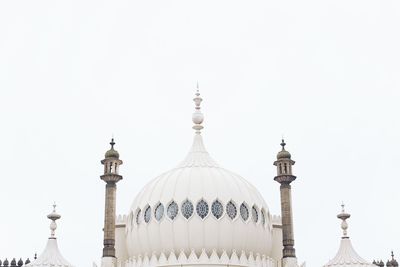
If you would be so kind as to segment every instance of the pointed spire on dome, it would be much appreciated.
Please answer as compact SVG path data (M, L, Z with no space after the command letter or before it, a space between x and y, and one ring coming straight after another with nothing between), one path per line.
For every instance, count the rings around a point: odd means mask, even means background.
M35 252L34 260L30 263L29 259L25 262L25 266L30 267L73 267L70 263L64 259L60 252L58 248L57 242L57 238L55 236L55 231L57 227L56 221L62 217L56 213L56 205L54 202L53 207L53 211L46 217L52 221L50 225L51 233L51 237L48 238L47 244L44 250L38 258Z
M348 238L347 233L348 225L346 221L351 215L345 212L345 206L343 202L341 206L342 208L342 209L341 213L337 215L337 219L338 218L342 220L341 227L343 231L343 235L342 238Z
M54 201L53 207L53 211L46 217L52 221L50 225L51 234L51 238L54 238L55 236L55 231L57 228L56 220L60 219L61 217L60 215L56 213L56 204Z
M198 82L197 84L197 89L194 100L195 104L195 111L192 116L192 120L194 124L193 129L196 130L192 146L188 154L184 160L178 165L178 168L187 167L201 166L214 167L219 167L219 165L211 158L204 145L200 130L205 128L201 125L204 119L203 115L200 110L200 105L203 99L200 96Z
M200 96L198 82L197 84L197 88L194 99L193 100L195 103L195 111L192 115L192 120L194 124L193 129L196 130L196 134L200 134L201 133L200 131L204 128L202 125L204 119L204 115L201 112L201 108L200 106L203 99Z
M337 218L341 219L342 221L341 227L343 231L343 236L342 236L339 249L335 257L326 264L325 263L324 267L357 267L361 266L366 267L377 267L372 263L367 261L358 255L352 246L350 238L347 235L347 230L348 226L346 221L351 215L345 212L345 206L346 205L342 204L342 209L341 213L337 215Z

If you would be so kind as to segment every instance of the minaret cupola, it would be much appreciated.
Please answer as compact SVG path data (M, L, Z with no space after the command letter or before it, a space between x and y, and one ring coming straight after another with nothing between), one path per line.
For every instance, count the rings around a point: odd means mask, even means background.
M123 163L119 158L119 152L114 149L115 141L114 143L114 138L112 138L110 143L111 147L105 154L105 158L100 162L104 165L104 175L108 175L113 174L118 175L119 171L119 166Z
M281 144L282 150L278 152L277 157L277 161L274 162L274 165L277 166L277 170L278 176L281 175L292 175L292 167L295 163L295 161L291 160L291 154L287 151L285 149L286 144L283 138Z

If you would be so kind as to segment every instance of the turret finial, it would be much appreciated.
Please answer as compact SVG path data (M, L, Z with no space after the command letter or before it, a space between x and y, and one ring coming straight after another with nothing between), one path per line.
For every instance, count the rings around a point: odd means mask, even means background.
M56 213L56 204L54 201L53 207L53 211L46 217L52 221L50 225L51 234L51 238L54 238L55 234L55 231L57 228L56 220L60 219L61 217L60 215Z
M201 131L204 127L201 125L204 119L204 117L200 109L201 109L200 105L203 99L200 96L198 82L197 84L197 90L195 94L195 96L193 100L195 103L195 111L192 115L192 120L194 124L193 129L196 130L196 134L201 134L200 129Z
M282 151L285 150L286 143L285 142L283 137L282 136L282 141L280 145L282 146Z
M114 139L114 137L112 137L110 144L111 145L111 149L113 149L115 144Z
M347 233L348 225L346 221L351 215L345 212L345 206L343 202L341 206L342 208L342 209L341 213L337 215L337 219L338 218L342 220L341 227L343 231L343 235L342 238L348 238Z

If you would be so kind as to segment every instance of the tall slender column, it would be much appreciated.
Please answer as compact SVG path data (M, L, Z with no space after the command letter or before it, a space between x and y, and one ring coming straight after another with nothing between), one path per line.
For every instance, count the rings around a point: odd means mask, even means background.
M282 227L283 241L283 259L288 258L296 258L294 244L293 221L292 209L291 190L291 183L297 178L292 173L292 167L295 163L295 161L291 160L291 156L289 152L285 150L285 143L283 139L281 145L282 149L277 155L277 161L274 162L274 165L277 166L277 176L273 179L281 184L280 188L281 204Z
M104 244L103 253L103 257L115 257L115 217L116 211L115 213L116 207L116 185L114 182L106 183L105 207L104 228L104 235L103 246Z
M106 182L105 199L105 206L104 225L103 254L103 258L108 257L115 258L115 229L116 207L116 183L122 179L122 176L118 174L119 165L123 163L119 158L119 154L114 148L115 144L113 138L110 144L111 144L111 149L106 152L105 157L101 162L104 166L104 173L101 177L102 180Z
M295 257L294 241L293 228L292 210L291 203L291 188L290 184L286 183L281 183L280 189L281 197L281 206L282 222L283 244L283 257Z

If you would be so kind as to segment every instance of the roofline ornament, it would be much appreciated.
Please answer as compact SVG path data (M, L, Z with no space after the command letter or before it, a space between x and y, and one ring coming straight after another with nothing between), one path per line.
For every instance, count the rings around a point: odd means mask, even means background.
M346 221L347 219L351 217L351 215L345 212L345 206L343 202L341 206L342 207L342 211L341 213L337 215L337 219L338 218L342 220L341 227L343 231L343 235L342 238L348 238L347 233L348 225Z
M55 231L57 228L56 220L60 219L61 217L60 215L56 213L56 204L54 201L53 207L53 211L48 216L47 214L47 218L51 220L52 221L50 225L51 234L51 238L55 238Z
M194 126L192 127L196 132L194 133L199 134L200 134L202 129L204 128L202 125L202 124L204 120L204 116L201 111L201 107L200 106L203 99L200 96L198 82L197 84L197 88L194 99L193 100L195 103L195 111L192 115L192 120L194 124Z

